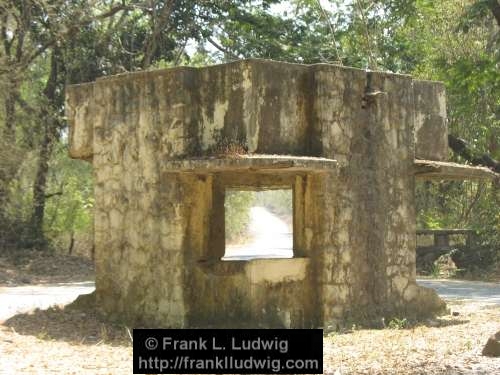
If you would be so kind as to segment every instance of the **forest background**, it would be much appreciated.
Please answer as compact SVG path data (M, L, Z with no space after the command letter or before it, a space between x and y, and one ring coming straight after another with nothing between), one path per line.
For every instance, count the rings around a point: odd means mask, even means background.
M0 249L36 249L42 251L74 252L79 246L92 247L92 169L90 163L70 159L68 155L68 130L64 112L64 85L93 81L100 76L183 65L200 66L246 58L262 58L299 63L333 63L367 69L410 74L417 78L443 81L447 89L449 133L466 140L474 154L500 159L500 3L496 0L292 0L286 1L258 0L0 0ZM422 228L470 228L478 231L480 240L474 252L476 265L484 270L500 262L500 186L491 182L464 182L448 181L440 183L419 183L417 187L417 227ZM463 163L468 161L450 151L450 159ZM247 207L251 200L241 198L237 204ZM230 221L246 224L244 216Z

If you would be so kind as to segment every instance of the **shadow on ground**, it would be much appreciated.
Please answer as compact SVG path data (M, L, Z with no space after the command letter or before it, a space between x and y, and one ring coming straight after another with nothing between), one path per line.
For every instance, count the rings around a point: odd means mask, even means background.
M36 310L32 313L20 314L14 316L4 322L3 326L7 327L22 335L31 335L43 340L55 340L86 345L94 345L102 343L118 346L131 346L131 340L126 327L108 323L101 320L93 310L82 311L69 308L62 308L54 307L46 310Z
M71 306L66 308L52 307L46 310L38 309L31 313L19 314L5 321L3 325L22 335L30 335L42 340L55 340L84 345L95 345L103 343L116 346L131 346L131 338L132 330L124 326L106 322L100 318L94 309L88 308L84 310L72 308ZM466 324L471 321L450 316L411 323L399 328L404 330L422 326L433 328L438 328ZM336 334L348 334L354 331L346 330Z
M452 319L440 318L436 318L434 319L426 320L426 321L416 324L419 326L423 326L431 328L439 328L458 325L470 323L470 320L462 319ZM415 326L411 327L408 328L414 328Z
M408 321L405 319L395 320L396 323L391 322L385 325L366 327L358 327L358 329L379 331L384 330L412 330L419 327L440 328L451 326L455 326L470 323L470 320L458 318L446 315L448 316L438 317L432 319L413 321ZM351 334L357 329L353 328L345 328L340 330L334 331L324 332L324 336Z
M2 248L0 254L0 285L9 286L35 284L66 283L87 281L94 279L94 265L92 260L86 257L80 256L75 256L46 251L40 251L31 249L7 248Z

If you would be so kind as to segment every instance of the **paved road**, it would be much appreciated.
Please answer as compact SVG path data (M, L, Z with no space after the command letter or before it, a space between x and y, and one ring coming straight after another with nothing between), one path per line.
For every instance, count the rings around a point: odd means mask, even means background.
M475 281L453 280L427 279L417 279L418 284L427 287L435 289L442 298L446 300L460 300L477 302L487 304L491 304L500 306L500 283L480 282Z
M249 239L243 244L233 245L227 244L225 254L223 260L240 260L260 258L293 258L293 237L291 228L287 223L264 207L253 206L250 210Z
M90 281L86 282L27 286L5 287L0 287L0 322L5 320L19 313L23 313L28 312L37 308L45 309L53 305L63 305L72 302L78 295L91 293L94 289L94 283ZM453 280L422 279L418 279L418 284L428 287L436 289L439 295L447 300L461 300L475 302L500 306L500 283L493 283Z
M64 305L73 301L78 295L91 293L94 289L94 282L89 281L87 282L69 283L8 287L0 287L0 322L1 322L17 314L31 311L37 308L42 309L46 309L51 306L56 305Z

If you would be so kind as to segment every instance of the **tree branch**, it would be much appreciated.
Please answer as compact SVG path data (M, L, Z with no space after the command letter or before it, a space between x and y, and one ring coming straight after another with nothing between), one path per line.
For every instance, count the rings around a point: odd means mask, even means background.
M47 199L52 197L55 196L59 196L63 195L63 192L61 191L56 192L47 194L45 194L45 198Z
M61 34L55 35L49 40L42 44L31 53L24 55L24 58L19 57L18 62L11 67L16 70L22 70L28 67L31 63L48 49L52 47L62 40L66 39L79 32L81 28L86 26L96 20L101 20L113 16L119 12L125 10L131 10L135 8L135 4L129 5L123 5L123 4L112 8L102 13L92 17L87 17L76 23L68 27L67 31ZM12 71L12 69L0 69L0 74L4 74ZM19 47L19 42L18 45L18 51L22 51Z
M497 173L500 173L500 162L493 159L490 155L486 154L479 155L474 152L469 146L466 141L451 134L448 134L448 140L449 146L453 152L468 161L473 165L480 165L488 167Z
M36 114L37 112L34 108L29 105L25 100L21 98L21 96L17 92L15 99L16 101L19 105L26 113L31 114Z
M207 41L216 48L233 59L238 60L241 58L239 57L229 50L225 48L213 40L212 38L208 37L207 36Z
M479 183L477 187L476 193L472 201L464 214L463 212L459 221L459 222L464 223L468 223L469 218L473 208L475 207L484 191L484 184L480 183Z
M10 56L11 54L11 48L14 38L9 42L7 33L7 29L6 27L8 19L6 14L2 17L2 21L1 34L3 40L4 46L4 48L6 56Z
M174 0L171 0L163 7L157 22L153 25L153 31L147 41L145 45L144 54L143 60L141 65L143 69L147 69L151 64L153 56L157 48L157 44L161 31L165 29L173 10Z
M500 26L500 2L499 4L498 0L488 0L487 3L488 8L489 8L497 22L497 25Z

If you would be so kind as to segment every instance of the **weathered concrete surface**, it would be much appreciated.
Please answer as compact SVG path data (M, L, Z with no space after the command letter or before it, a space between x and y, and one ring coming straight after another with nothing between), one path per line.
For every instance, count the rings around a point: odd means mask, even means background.
M92 160L95 173L95 197L96 299L103 312L113 318L135 323L168 327L211 326L311 327L340 325L347 320L371 321L381 316L434 314L445 306L433 291L415 285L415 219L414 198L415 118L427 108L415 102L415 82L410 77L321 64L308 66L257 60L247 60L200 69L179 68L109 77L86 86L76 86L67 91L71 132L71 156ZM224 251L224 193L226 188L264 189L269 188L292 188L294 192L294 272L288 274L275 264L291 260L272 260L221 262ZM209 156L220 155L228 143L253 154L272 154L320 158L267 169L268 161L227 163L221 156L212 161ZM256 269L267 269L274 275L262 276ZM419 92L431 84L422 82Z
M70 127L70 155L76 158L92 158L93 146L94 120L99 121L102 116L94 106L103 107L103 100L108 100L111 106L108 110L114 112L110 120L115 124L149 106L158 113L150 118L157 123L170 124L163 129L176 137L177 154L198 154L216 146L223 139L242 141L250 152L319 156L317 133L313 120L326 116L332 119L342 114L343 99L322 90L325 75L339 79L338 86L342 87L350 80L362 75L366 84L366 77L386 74L324 64L304 65L281 63L262 60L243 60L237 62L198 69L185 67L113 76L99 79L96 83L68 86L66 106ZM409 81L410 101L408 109L414 117L417 158L432 160L445 160L447 156L446 102L443 84L436 82L412 80L408 77ZM368 86L362 86L363 96L358 104L364 106L388 93L374 91ZM331 99L326 104L332 107L330 112L318 98L325 95ZM334 140L340 133L337 125L328 131ZM159 92L165 94L157 98L152 98ZM346 150L340 144L338 151ZM279 145L272 143L279 138ZM175 147L167 142L164 146ZM291 122L283 124L284 119Z
M191 172L201 172L201 173L221 171L268 170L285 170L290 171L305 172L313 170L320 171L327 171L336 168L337 164L336 160L317 157L300 157L285 155L238 155L238 156L218 158L193 158L177 160L178 159L165 161L165 169L180 173Z
M439 82L423 81L414 81L413 85L415 101L415 126L416 158L421 159L435 160L444 161L448 159L448 138L446 110L446 102L445 89L443 84Z
M486 167L465 165L449 162L444 162L425 160L415 160L414 167L415 175L417 179L434 180L444 180L442 179L451 180L494 180L499 178L499 175Z
M91 159L93 154L93 121L94 109L93 84L83 84L79 85L66 87L66 103L65 107L68 119L69 129L69 134L70 156L74 158L87 159Z

